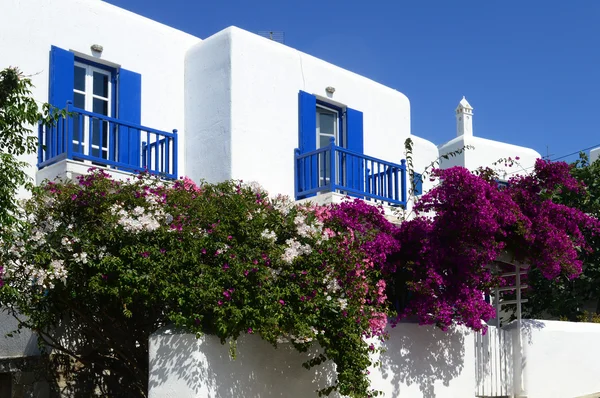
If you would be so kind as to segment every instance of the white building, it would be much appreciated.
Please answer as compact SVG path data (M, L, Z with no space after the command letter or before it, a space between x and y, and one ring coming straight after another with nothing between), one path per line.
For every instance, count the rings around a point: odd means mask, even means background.
M536 159L541 158L540 154L532 149L515 145L474 136L473 131L473 109L464 96L455 111L456 115L457 132L456 137L439 147L440 155L456 151L462 148L471 147L475 149L467 149L462 156L452 157L446 160L442 159L441 166L445 168L460 166L473 170L479 167L489 167L498 170L501 178L508 179L512 175L530 171ZM498 164L493 164L500 160L509 158L514 159L519 158L512 167L505 166L504 160Z
M400 92L289 47L234 27L228 28L203 40L100 1L70 0L5 0L0 18L1 69L14 64L32 76L35 99L63 109L71 100L71 109L80 109L74 117L41 134L46 150L28 160L31 165L30 173L38 182L71 173L82 173L92 164L108 166L125 173L146 168L175 177L184 175L213 182L232 178L259 181L271 192L304 198L317 191L340 191L373 196L392 203L403 202L401 161L404 157L404 140L413 138L415 171L420 172L441 154L469 145L476 146L443 167L458 164L471 168L487 164L497 158L520 156L523 166L530 166L539 154L529 149L473 137L471 106L464 99L457 110L458 137L437 149L434 144L411 134L409 99ZM333 164L327 148L332 137L336 146ZM332 165L335 186L324 186L330 183ZM294 149L299 149L300 160L294 161ZM321 154L305 155L320 148Z
M411 133L410 101L403 93L284 45L232 26L203 40L98 0L3 0L0 9L0 70L13 64L32 77L35 99L62 108L68 105L73 115L54 128L39 131L44 146L36 156L27 157L30 175L38 181L84 173L92 165L106 167L120 177L144 169L176 178L185 174L196 180L215 182L233 178L259 182L270 192L326 202L348 193L394 205L406 205L409 182L403 160L405 139L412 138L415 173L419 173L441 156L467 146L475 147L440 163L443 168L459 165L472 169L490 165L499 158L519 157L522 169L529 169L540 155L531 149L476 137L473 128L473 109L464 98L456 109L457 136L440 147ZM7 359L37 355L30 335L24 334L17 340L0 336L0 375L7 370ZM15 327L8 320L0 318L0 333L4 335ZM462 389L470 389L471 379L461 380ZM427 191L429 182L426 178L421 189Z

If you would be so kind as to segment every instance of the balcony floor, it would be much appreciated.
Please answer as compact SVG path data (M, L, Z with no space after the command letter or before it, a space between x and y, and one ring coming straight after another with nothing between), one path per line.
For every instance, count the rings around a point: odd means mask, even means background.
M342 194L335 192L324 192L311 197L295 201L296 204L313 203L319 205L337 204L349 199L347 195ZM397 207L379 203L374 201L362 199L367 203L371 205L377 205L381 204L386 218L391 222L395 224L400 224L400 220L398 216L398 211L401 210ZM355 199L350 197L351 200Z
M133 177L135 175L130 172L117 170L113 168L105 167L68 159L64 159L45 167L37 171L36 176L36 185L40 185L45 180L54 181L55 179L66 180L70 179L73 180L78 176L88 174L88 170L92 167L103 170L112 176L114 180L124 181Z

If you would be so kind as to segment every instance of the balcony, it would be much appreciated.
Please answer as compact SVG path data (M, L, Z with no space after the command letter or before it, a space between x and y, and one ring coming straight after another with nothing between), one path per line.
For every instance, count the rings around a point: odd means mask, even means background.
M77 108L67 103L67 117L60 117L55 125L51 126L40 125L38 129L38 173L45 178L53 179L58 176L72 173L81 174L90 167L104 167L117 174L127 175L143 171L169 179L178 179L177 168L177 129L171 133L158 130Z
M295 194L296 200L308 198L318 194L331 193L354 196L393 207L406 206L407 200L407 178L405 159L399 164L392 163L368 156L338 146L332 141L328 146L306 153L300 153L299 149L295 149Z

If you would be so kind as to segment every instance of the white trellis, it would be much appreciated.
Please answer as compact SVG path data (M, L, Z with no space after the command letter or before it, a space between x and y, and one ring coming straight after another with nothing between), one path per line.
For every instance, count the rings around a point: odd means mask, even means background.
M503 286L496 286L492 291L493 304L496 310L496 319L491 323L487 334L476 336L475 346L476 364L476 377L477 381L476 396L483 398L504 398L513 397L516 391L522 391L520 384L520 377L514 377L520 375L521 369L516 369L514 365L520 363L522 355L521 327L522 313L522 304L527 302L527 299L523 299L523 289L528 288L527 284L522 283L522 276L527 273L529 266L514 260L513 256L506 252L501 254L491 266L492 271L502 278L515 278L510 284ZM508 305L516 305L516 325L519 332L515 334L510 330L502 329L503 307ZM503 293L515 291L515 298L503 299Z
M509 305L516 305L516 319L520 325L522 318L522 304L529 300L523 298L523 289L527 289L528 285L522 283L522 276L527 274L530 265L516 261L510 253L504 252L497 258L493 267L499 272L499 276L503 278L509 278L514 277L514 283L504 286L495 286L493 294L494 304L496 311L496 327L502 327L502 307ZM502 298L502 293L514 290L516 298L507 300ZM507 268L511 268L509 271L503 272Z

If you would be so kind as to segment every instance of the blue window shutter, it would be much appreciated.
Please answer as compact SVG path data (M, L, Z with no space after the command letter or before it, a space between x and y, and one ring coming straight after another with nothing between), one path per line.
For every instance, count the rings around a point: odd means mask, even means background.
M422 187L423 179L421 174L419 173L413 173L413 181L414 191L414 195L417 196L422 194Z
M51 45L49 72L50 77L49 82L49 103L57 108L62 109L66 107L67 101L73 101L74 77L74 54L68 51Z
M350 108L346 108L346 131L347 149L356 152L360 154L364 154L363 132L363 113L357 110ZM347 183L349 187L360 191L364 191L364 166L361 161L357 164L353 164L359 161L355 158L350 158L355 161L346 165L347 169L346 173Z
M304 153L316 150L316 97L306 92L300 91L299 94L299 148L301 153Z
M346 109L347 141L347 149L363 154L364 153L363 134L363 113L354 109L348 108Z
M124 121L137 124L141 124L141 75L137 73L124 69L120 69L118 80L118 100L117 117ZM140 137L141 131L132 129L121 126L119 133L119 161L135 167L140 167L140 150L141 142Z
M298 129L299 133L299 148L300 154L316 150L317 145L316 138L316 96L300 90L298 98L299 109L298 114L299 125ZM305 164L300 165L297 169L299 173L303 173L303 180L306 186L298 187L301 190L306 190L318 187L318 169L316 156L312 158L312 166ZM310 162L310 160L305 160L302 162ZM298 182L300 176L296 176ZM309 195L303 197L313 196L315 195Z

